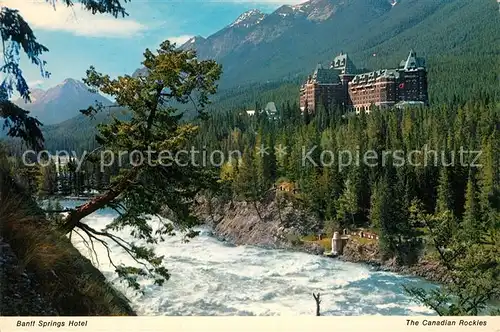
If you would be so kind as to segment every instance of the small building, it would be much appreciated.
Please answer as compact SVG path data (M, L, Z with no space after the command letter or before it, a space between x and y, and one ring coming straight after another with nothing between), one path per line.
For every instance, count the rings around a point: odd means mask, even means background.
M260 110L250 109L252 110L246 110L245 113L249 116L254 116L257 114L266 114L269 118L274 120L278 118L278 111L274 102L268 102L265 108Z
M298 187L295 183L288 181L281 181L277 186L277 190L279 191L286 192L297 193L298 191Z
M266 113L269 119L275 120L278 119L278 111L274 102L268 102L264 110Z
M339 232L334 232L332 239L331 246L332 248L331 255L336 256L341 255L343 254L343 250L349 240L349 236L344 230L344 234L342 235L341 236Z
M418 107L416 108L425 106L425 103L421 101L402 101L398 103L393 106L399 109L411 108Z
M357 233L357 234L360 238L364 238L376 240L379 240L379 235L375 233L367 231L362 230Z

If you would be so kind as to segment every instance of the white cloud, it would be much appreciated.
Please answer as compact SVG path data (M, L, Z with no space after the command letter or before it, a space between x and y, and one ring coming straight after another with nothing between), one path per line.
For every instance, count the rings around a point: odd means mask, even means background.
M136 35L147 28L138 22L133 20L121 18L115 18L109 15L93 15L89 12L83 9L79 3L69 8L59 2L55 8L44 0L2 0L1 5L12 8L18 9L25 20L35 29L69 32L79 36L102 37L124 38Z
M43 80L36 80L32 81L28 81L27 83L30 88L38 88L42 86L44 82Z
M174 36L165 38L170 41L172 43L176 43L177 46L180 46L187 42L187 41L194 36L191 35L182 35L178 36Z

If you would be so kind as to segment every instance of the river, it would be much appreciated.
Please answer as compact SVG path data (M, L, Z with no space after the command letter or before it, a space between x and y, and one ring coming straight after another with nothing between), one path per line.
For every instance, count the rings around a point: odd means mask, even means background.
M323 315L433 315L432 311L416 303L404 292L403 285L434 287L421 279L405 277L392 273L376 271L367 266L343 262L335 259L291 251L266 249L250 246L233 246L210 236L210 232L202 230L200 235L186 244L181 237L171 237L156 247L157 254L164 255L164 262L172 277L161 287L155 285L149 280L140 280L144 293L135 292L119 281L113 267L109 262L104 248L96 244L97 260L91 255L79 236L72 236L73 244L100 269L109 280L132 301L133 306L139 315L315 315L315 303L312 292L320 292L322 297L321 310ZM116 214L111 210L102 210L86 218L85 222L97 229L102 229ZM116 245L110 244L115 262L133 265L133 260ZM71 207L82 203L73 201L62 201L63 206ZM131 239L129 233L125 230L118 233L123 239Z

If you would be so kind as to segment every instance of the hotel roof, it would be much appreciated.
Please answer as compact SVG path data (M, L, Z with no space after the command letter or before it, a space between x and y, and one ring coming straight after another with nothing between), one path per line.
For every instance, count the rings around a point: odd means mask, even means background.
M325 68L320 64L318 64L316 69L312 76L312 79L318 83L328 84L329 83L339 83L340 81L339 74L340 74L338 70L331 68Z

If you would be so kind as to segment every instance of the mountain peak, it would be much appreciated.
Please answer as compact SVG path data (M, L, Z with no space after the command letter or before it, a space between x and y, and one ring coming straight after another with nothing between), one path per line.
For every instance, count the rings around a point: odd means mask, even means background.
M195 44L197 42L206 40L205 39L205 38L199 35L198 35L191 37L188 41L183 44Z
M87 90L87 88L85 84L81 81L72 78L68 78L66 79L54 87L54 88L47 90L47 92L57 87L62 88L66 88L83 89Z
M284 5L278 8L274 13L282 17L295 18L300 17L304 17L311 21L323 21L331 17L336 11L337 6L334 1L330 0L310 0L299 4L293 5ZM339 3L343 5L345 3Z
M79 110L87 108L92 105L97 101L105 105L111 105L110 101L101 95L91 92L83 82L71 78L70 77L57 85L46 90L32 89L31 94L31 102L27 103L22 99L14 100L15 104L29 111L44 124L52 124L61 122L79 114Z
M205 38L199 35L196 35L187 40L185 43L180 46L179 47L180 50L196 50L198 46L199 46L205 42L206 40Z
M80 83L76 80L72 78L68 78L66 79L61 83L64 84L76 84Z
M243 27L247 28L255 25L261 22L267 15L259 10L257 9L252 9L240 15L229 27Z

